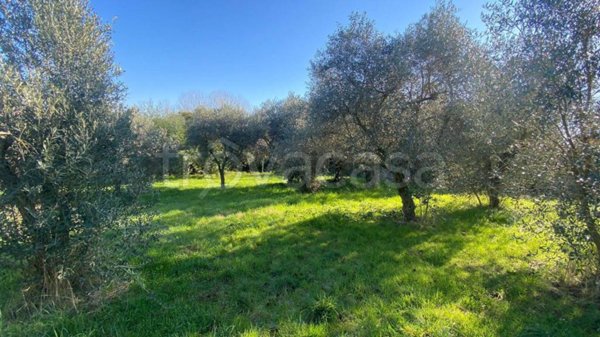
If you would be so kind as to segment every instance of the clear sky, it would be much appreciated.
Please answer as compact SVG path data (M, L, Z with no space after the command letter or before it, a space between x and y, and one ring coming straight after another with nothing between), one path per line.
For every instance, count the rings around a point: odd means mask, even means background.
M258 106L262 101L273 98L283 98L291 91L302 94L306 91L309 63L317 51L325 45L328 35L334 32L338 24L345 24L350 13L354 11L366 12L381 31L389 33L400 32L408 25L415 22L434 5L434 1L382 0L163 0L91 0L92 6L104 21L113 25L113 39L116 62L126 71L121 78L128 88L128 103L134 104L149 100L176 103L181 95L187 92L208 94L214 91L226 92L245 98L251 106ZM455 0L461 17L470 27L482 29L480 16L485 0Z

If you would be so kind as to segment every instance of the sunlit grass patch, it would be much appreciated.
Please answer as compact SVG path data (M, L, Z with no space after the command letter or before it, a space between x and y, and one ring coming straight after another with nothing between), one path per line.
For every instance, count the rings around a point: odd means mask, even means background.
M167 181L156 185L158 193L157 218L163 225L159 240L147 251L151 261L141 271L142 286L134 286L123 296L90 313L76 313L5 323L6 335L49 336L316 336L588 336L599 335L600 311L596 305L564 295L557 296L546 276L551 270L531 268L531 264L544 261L537 249L541 242L522 228L509 211L491 212L478 206L475 199L467 196L435 195L432 214L420 223L402 223L399 211L400 202L393 190L327 189L315 194L300 194L284 184L278 176L243 174L236 185L222 190L201 179Z

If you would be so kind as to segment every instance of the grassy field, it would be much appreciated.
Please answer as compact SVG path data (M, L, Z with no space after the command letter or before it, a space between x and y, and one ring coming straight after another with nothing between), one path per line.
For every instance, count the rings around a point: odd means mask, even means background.
M419 224L400 224L399 198L390 190L331 189L311 195L301 194L283 184L279 178L244 175L235 185L225 190L218 189L214 180L175 180L157 184L159 220L165 226L149 253L150 262L142 268L140 284L133 285L127 292L90 313L46 314L26 322L0 322L0 335L49 336L443 336L600 336L600 308L552 288L546 276L549 272L538 252L539 242L512 222L508 212L490 213L468 197L441 195L435 197L434 217Z

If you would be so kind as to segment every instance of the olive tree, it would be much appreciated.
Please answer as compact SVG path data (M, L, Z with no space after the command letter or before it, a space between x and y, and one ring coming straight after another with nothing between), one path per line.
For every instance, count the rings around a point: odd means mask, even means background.
M314 108L306 98L290 93L284 100L271 100L263 103L256 113L260 120L263 127L264 136L261 140L266 148L265 151L269 153L269 166L284 175L289 183L300 182L299 190L307 192L314 192L323 184L317 178L322 175L332 161L341 159L337 154L340 149L339 143L335 144L337 128L333 127L330 123L325 123L310 118L309 110Z
M481 204L480 194L487 194L490 208L500 208L502 197L514 191L513 185L526 183L517 167L517 161L530 137L532 131L530 126L531 114L530 97L514 79L515 66L509 64L494 61L482 49L480 55L473 58L476 65L470 87L470 93L454 107L455 112L448 122L444 142L440 143L447 167L447 185L454 191L471 193L475 194Z
M137 137L133 127L133 116L122 107L123 88L117 80L120 71L113 61L110 45L110 29L94 15L86 2L78 0L43 1L39 0L0 0L0 252L8 255L19 266L25 265L24 272L30 282L30 293L58 300L84 294L120 273L129 256L119 254L134 249L144 226L137 226L144 218L130 216L137 208L135 201L146 185L143 174L131 164L140 152L135 146ZM122 236L117 240L106 241L107 232Z
M282 173L289 183L301 182L301 189L309 192L319 187L315 183L313 167L314 147L314 140L315 131L308 123L308 104L305 99L291 93L287 98L282 100L265 102L257 113L262 116L266 130L266 140L270 148L272 165L278 172Z
M525 0L511 1L503 0L489 5L485 18L491 35L505 59L517 60L521 65L519 78L533 97L532 103L536 138L530 143L531 165L523 168L532 174L552 177L543 194L549 199L559 199L558 210L560 218L552 223L557 233L569 242L577 241L585 246L594 247L598 266L600 266L600 222L598 218L600 207L600 114L599 106L600 90L600 0L553 1L541 0Z
M225 173L226 169L231 167L235 168L241 166L243 161L242 159L244 151L256 144L257 136L250 130L257 130L251 127L252 124L247 112L240 107L226 104L216 108L211 108L201 107L196 110L190 123L187 130L187 145L196 147L217 166L220 179L221 188L225 188L226 184L225 179Z
M369 152L378 158L378 162L391 172L401 198L404 218L408 221L416 220L414 197L423 186L432 182L435 170L428 169L437 166L437 145L446 124L447 107L460 98L468 81L470 59L473 46L473 34L457 19L455 7L441 2L417 23L409 27L405 33L393 37L385 36L377 31L373 23L363 15L353 14L347 26L341 27L331 36L325 49L316 56L311 65L311 101L314 107L310 112L316 120L335 121L357 153Z
M264 128L264 135L262 137L268 148L272 165L276 163L278 154L285 154L285 150L281 151L284 147L282 144L292 137L294 130L306 119L307 107L306 101L300 96L290 93L285 99L277 100L270 100L263 102L257 110L255 114Z

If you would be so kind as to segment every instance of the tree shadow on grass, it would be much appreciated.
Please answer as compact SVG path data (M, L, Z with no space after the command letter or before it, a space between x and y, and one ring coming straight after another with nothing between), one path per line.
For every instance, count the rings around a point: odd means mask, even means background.
M538 336L582 336L594 331L589 322L597 312L586 315L570 300L556 300L539 276L523 268L507 272L492 261L482 265L466 266L455 263L468 241L466 237L480 235L489 225L477 225L485 222L487 211L479 208L449 210L443 217L444 221L424 230L415 225L400 226L386 217L375 218L368 222L349 214L328 213L297 223L266 228L258 233L224 229L218 233L221 245L208 253L200 248L190 251L188 245L179 247L187 253L158 256L144 272L148 292L137 290L106 307L92 317L97 332L113 332L131 336L142 335L149 336L210 334L229 336L254 328L276 335L293 335L300 332L298 326L323 325L327 335L349 334L362 336L403 335L406 327L430 336L453 335L444 333L444 325L451 326L451 318L432 316L432 308L451 307L476 320L501 336L511 335L516 336L539 332ZM470 327L458 324L452 327L454 335L471 335Z
M448 313L467 316L474 325L488 327L478 335L518 336L585 336L594 333L600 314L586 305L578 305L570 298L557 298L541 277L522 267L511 270L494 261L494 251L484 251L491 259L462 264L464 253L472 239L486 234L490 227L502 225L502 216L490 221L490 213L484 208L449 208L439 210L436 221L424 227L420 224L399 224L396 214L346 214L333 211L295 223L256 228L250 223L233 226L222 224L208 236L168 234L153 250L157 251L143 271L144 287L137 286L93 313L79 315L58 321L53 328L68 335L88 331L93 336L191 336L211 334L226 336L235 335L253 328L274 335L299 335L303 326L321 326L328 336L345 334L363 336L406 335L409 327L412 335L435 336L474 335L473 327L454 323ZM170 215L162 218L168 224L178 224L177 219L228 215L276 204L291 204L309 199L317 203L334 193L337 200L357 200L392 196L387 190L326 190L315 195L303 196L284 184L265 184L251 187L214 188L210 190L159 188L164 197L158 206L160 211ZM449 309L441 315L431 308ZM192 227L194 232L203 232L207 228Z
M237 237L238 245L211 256L199 257L188 256L179 258L165 257L153 263L149 270L152 274L146 276L155 300L138 299L158 311L174 325L166 324L169 328L156 335L161 335L178 325L194 327L185 331L205 333L235 325L237 330L256 326L276 331L283 320L294 318L309 322L320 319L314 316L313 306L320 296L327 296L333 299L341 314L350 313L371 295L378 294L385 300L387 290L381 282L398 272L397 263L403 264L407 275L414 275L419 264L441 263L462 247L457 241L442 241L439 247L442 252L420 256L420 252L412 248L431 238L432 234L420 232L410 227L401 227L391 223L378 223L366 225L344 214L332 213L281 228L272 228L265 231L258 238L245 240ZM153 325L158 332L165 323L149 318L137 323L141 330ZM227 242L232 232L223 231L221 240ZM189 308L184 316L179 314L182 307ZM109 315L119 317L118 313Z
M491 301L506 301L506 309L500 325L497 330L499 336L515 336L519 337L532 336L600 336L600 308L597 303L589 300L575 298L561 290L554 288L539 275L531 270L522 268L517 270L506 271L480 279L478 279L488 292Z

